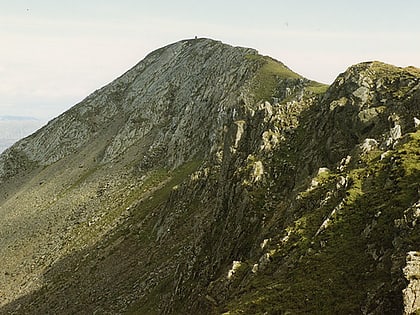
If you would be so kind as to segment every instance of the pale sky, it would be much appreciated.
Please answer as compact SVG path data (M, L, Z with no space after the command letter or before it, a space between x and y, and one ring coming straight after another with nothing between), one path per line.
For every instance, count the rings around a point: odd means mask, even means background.
M47 120L51 119L74 105L92 92L108 83L128 70L153 50L176 41L196 36L213 38L236 46L252 47L283 62L291 69L310 79L330 83L349 66L362 61L379 60L399 66L420 66L420 0L351 0L289 0L242 0L182 1L142 0L0 0L0 115L13 115L32 116Z

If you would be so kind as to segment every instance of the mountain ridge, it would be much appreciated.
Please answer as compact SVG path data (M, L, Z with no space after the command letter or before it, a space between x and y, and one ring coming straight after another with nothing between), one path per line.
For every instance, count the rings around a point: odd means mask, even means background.
M378 62L361 63L340 74L330 87L303 78L272 58L261 56L253 49L234 47L206 38L178 42L157 50L113 82L97 91L29 137L22 140L0 156L0 237L0 255L5 272L0 274L1 314L19 314L72 313L183 314L327 313L409 314L418 308L417 288L418 218L420 75L415 68L398 68Z

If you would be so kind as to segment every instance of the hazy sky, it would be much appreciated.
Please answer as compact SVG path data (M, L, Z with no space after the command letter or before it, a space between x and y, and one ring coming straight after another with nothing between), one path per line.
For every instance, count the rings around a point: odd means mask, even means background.
M289 0L230 1L226 0L199 1L121 0L0 0L0 115L13 115L34 116L44 119L50 119L72 106L92 92L113 80L133 66L152 50L176 41L196 36L214 38L233 45L252 47L283 62L293 70L308 78L330 84L338 74L354 63L370 60L380 60L400 66L412 65L420 67L420 0L354 0L350 1L338 0Z

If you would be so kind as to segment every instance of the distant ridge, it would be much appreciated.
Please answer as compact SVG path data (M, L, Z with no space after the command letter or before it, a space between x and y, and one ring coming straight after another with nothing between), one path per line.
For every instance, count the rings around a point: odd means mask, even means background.
M26 120L35 121L40 121L39 119L34 117L28 116L23 116L5 115L0 115L0 121L28 121Z

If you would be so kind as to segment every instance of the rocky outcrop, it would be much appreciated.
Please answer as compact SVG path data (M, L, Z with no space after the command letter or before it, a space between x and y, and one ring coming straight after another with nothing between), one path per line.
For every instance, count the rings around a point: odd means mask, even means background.
M407 265L403 270L406 278L409 282L406 289L403 290L404 296L404 314L414 314L420 310L420 257L420 253L412 251L407 254Z
M44 166L49 165L75 152L83 146L94 141L101 141L102 134L107 134L107 142L103 154L100 158L103 163L117 161L127 149L147 137L151 147L146 148L144 164L149 160L161 158L166 166L175 167L180 165L209 146L215 138L220 138L221 129L236 103L240 101L240 94L244 94L244 86L257 69L255 62L244 57L248 55L256 55L256 50L230 47L219 42L204 40L179 42L152 53L132 69L110 84L94 93L70 110L54 120L35 134L15 145L13 149L30 161ZM4 170L0 176L6 175ZM182 142L188 139L188 144ZM214 121L207 118L214 117Z
M402 134L416 130L413 118L419 115L418 101L420 96L418 72L414 71L410 68L402 69L378 62L367 62L351 67L337 78L323 99L324 112L332 118L322 121L327 124L322 127L320 133L326 140L326 147L331 160L335 162L344 155L346 151L369 138L375 139L383 149L389 148L400 139Z
M176 314L240 314L327 313L398 314L412 312L417 307L415 259L419 241L417 208L418 198L420 137L416 121L420 114L420 74L416 68L398 68L378 62L363 63L350 68L329 87L300 77L282 64L251 49L233 47L206 38L178 42L155 51L121 77L99 90L31 136L21 141L0 156L0 217L0 252L0 263L6 272L0 274L1 314L83 313Z

